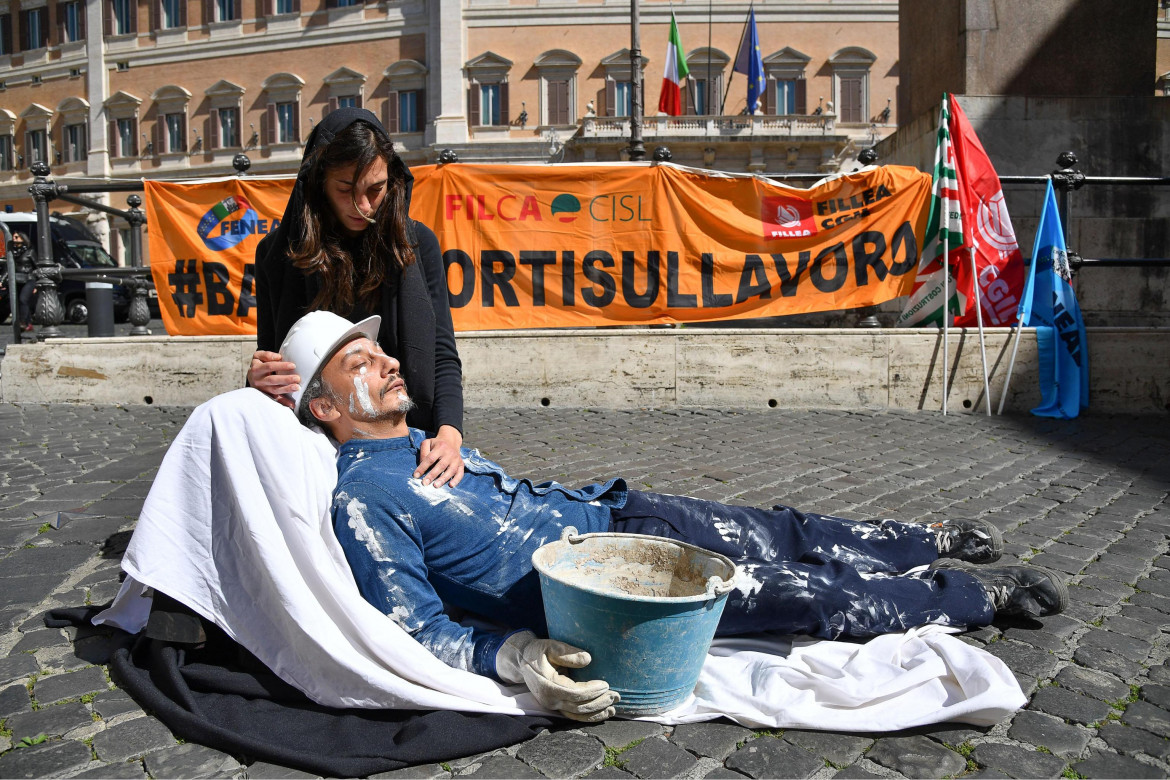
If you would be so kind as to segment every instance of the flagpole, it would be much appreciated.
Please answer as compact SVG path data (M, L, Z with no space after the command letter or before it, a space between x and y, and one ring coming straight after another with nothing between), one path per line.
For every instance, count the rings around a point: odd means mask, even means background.
M974 245L974 240L968 250L972 268L973 287L975 295L975 301L980 344L985 392L987 416L991 416L991 406L989 382L984 330L981 308L981 293L979 284Z
M706 115L711 115L713 106L709 105L713 94L711 76L712 27L713 5L713 0L709 0L708 7L708 40L707 63L707 75L704 98L704 107ZM711 123L704 122L708 135L710 134Z
M1017 314L1017 321L1014 326L1015 330L1015 341L1006 376L997 413L1002 415L1015 363L1022 334L1022 327Z
M729 94L735 70L733 60L733 68L728 77L728 81L720 108L720 116L724 115L726 101ZM745 24L742 32L740 41L736 48L737 58L738 52L742 49L744 37L747 35L749 21L745 20ZM754 7L754 0L749 6L749 20L751 11Z
M942 218L943 246L943 276L944 286L943 309L943 361L943 384L942 413L946 417L949 391L948 383L949 353L949 322L950 318L949 307L949 207L944 206Z

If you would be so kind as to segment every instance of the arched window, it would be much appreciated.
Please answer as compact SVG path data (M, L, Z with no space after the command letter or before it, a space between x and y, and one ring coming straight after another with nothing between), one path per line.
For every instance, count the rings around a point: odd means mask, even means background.
M111 160L121 158L137 158L139 154L139 109L142 99L120 90L105 101L104 105L108 119L108 149Z
M577 91L576 74L583 61L578 56L566 50L555 49L545 52L535 59L534 65L539 75L540 87L539 126L553 126L575 124L577 120Z
M207 143L207 151L223 149L235 149L241 147L241 123L242 119L241 102L246 89L227 80L220 80L205 91L210 108L206 131Z
M605 116L630 116L632 112L632 71L629 48L623 48L602 59L601 64L605 74ZM643 56L640 65L643 72L641 96L642 107L645 113L645 84L644 71L649 59Z
M469 85L468 90L468 102L469 122L472 127L481 126L506 126L510 123L508 74L513 62L489 50L464 64Z
M731 58L721 50L705 47L691 51L686 57L689 74L682 98L685 115L718 115L722 113L725 76L724 72Z
M154 131L153 150L156 155L170 155L185 154L188 148L188 106L191 96L190 92L180 86L168 85L157 89L152 98L156 108L156 119Z
M57 112L61 118L59 150L64 164L87 161L89 136L88 129L90 103L82 99L71 95L58 105Z
M416 60L404 59L391 64L383 71L388 87L387 98L383 105L383 122L389 133L418 133L424 130L428 115L425 90L427 68Z
M301 124L300 97L305 81L292 73L278 73L270 77L262 84L268 98L266 114L267 130L267 142L269 146L283 144L299 144L301 140Z
M847 47L836 52L829 60L833 73L833 93L838 121L844 123L863 123L869 120L869 73L877 57L871 52L861 47Z
M15 138L15 130L17 118L14 113L6 109L0 108L0 172L10 172L15 170L17 166Z
M807 85L805 73L810 57L790 47L786 47L762 59L766 78L766 90L764 98L764 113L771 115L798 115L807 113Z
M347 67L342 67L325 77L323 81L329 92L326 114L341 108L360 108L364 107L363 93L366 76Z

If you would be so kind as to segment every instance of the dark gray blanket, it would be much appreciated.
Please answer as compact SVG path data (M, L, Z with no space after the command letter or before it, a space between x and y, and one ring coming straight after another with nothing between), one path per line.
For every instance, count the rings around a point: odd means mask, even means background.
M181 738L231 754L247 764L260 760L329 777L362 777L411 765L431 763L488 751L529 739L554 721L543 717L388 710L335 709L318 705L263 666L256 658L216 628L205 624L207 641L194 646L127 634L125 644L114 652L109 664L113 681ZM45 618L46 626L89 625L89 619L105 607L83 607L51 610Z

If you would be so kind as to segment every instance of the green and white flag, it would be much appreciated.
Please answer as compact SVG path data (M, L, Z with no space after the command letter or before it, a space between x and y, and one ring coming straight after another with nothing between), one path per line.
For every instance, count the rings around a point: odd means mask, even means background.
M940 111L934 168L930 215L916 278L907 302L896 324L900 326L912 326L929 324L943 325L944 295L950 299L950 310L954 315L965 310L954 283L953 276L948 280L946 276L948 270L944 260L944 249L949 254L951 267L963 258L964 246L962 218L954 153L949 130L950 110L950 95L944 93Z

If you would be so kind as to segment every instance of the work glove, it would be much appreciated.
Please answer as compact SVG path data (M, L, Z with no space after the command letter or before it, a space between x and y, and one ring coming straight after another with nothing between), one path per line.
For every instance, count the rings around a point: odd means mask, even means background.
M558 672L557 667L583 668L592 661L588 652L559 641L537 638L533 631L521 631L509 636L496 654L496 672L500 679L509 684L524 684L544 708L558 711L566 717L577 721L592 722L604 721L615 714L614 704L621 698L604 680L577 682Z

